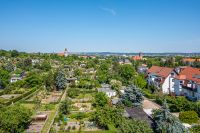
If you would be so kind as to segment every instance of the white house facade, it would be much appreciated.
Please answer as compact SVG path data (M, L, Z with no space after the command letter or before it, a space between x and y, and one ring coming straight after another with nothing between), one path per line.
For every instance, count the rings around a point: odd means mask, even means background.
M199 100L200 98L200 69L197 68L187 67L185 68L181 71L180 71L179 75L175 77L175 84L174 86L175 94L179 96L185 96L190 99L193 100Z
M160 89L162 89L162 92L166 94L173 93L174 91L174 77L176 76L176 72L171 68L166 67L152 66L147 72L147 78L148 84L153 85Z

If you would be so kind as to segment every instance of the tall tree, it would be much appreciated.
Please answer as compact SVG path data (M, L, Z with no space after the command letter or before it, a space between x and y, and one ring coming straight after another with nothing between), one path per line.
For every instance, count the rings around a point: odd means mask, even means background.
M64 72L65 71L59 70L58 71L55 78L55 83L58 90L60 89L64 89L66 86L66 82L67 82Z
M70 112L71 107L72 109L72 102L69 100L67 99L63 101L60 106L59 111L61 114L68 115Z
M125 65L121 65L120 68L120 72L119 73L122 79L122 82L126 85L128 85L131 81L131 79L132 81L135 74L135 70L133 66L131 65L127 65L129 64Z
M22 133L27 126L28 126L31 121L31 117L32 113L31 111L27 109L22 106L16 105L12 106L11 106L0 109L0 132L2 131L4 133Z
M105 93L101 92L99 92L95 95L95 99L94 104L96 107L103 107L107 105L108 103L108 98Z
M45 76L44 82L46 90L51 91L54 89L55 82L54 78L54 74L50 71L48 74L48 75Z
M187 132L187 131L180 121L179 120L179 119L172 115L169 111L168 106L166 102L166 101L165 99L162 107L163 108L159 110L155 110L153 114L153 118L155 121L156 127L156 131L160 133L183 133Z
M142 121L131 119L129 120L125 119L119 126L119 132L122 133L153 133L153 131L147 123L148 122Z
M125 90L124 94L122 96L122 103L126 106L130 106L128 107L133 106L141 106L142 104L143 99L143 95L140 90L140 89L135 86L135 85L132 85L128 86Z

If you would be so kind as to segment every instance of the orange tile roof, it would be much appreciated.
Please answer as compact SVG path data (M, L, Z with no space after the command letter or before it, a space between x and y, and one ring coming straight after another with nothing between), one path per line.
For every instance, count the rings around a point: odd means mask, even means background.
M142 60L143 58L144 57L140 56L136 55L138 56L133 56L132 59L135 60Z
M200 59L187 58L183 58L183 62L196 62L194 61L200 62Z
M148 71L148 73L154 73L159 76L165 78L173 71L173 68L163 67L156 66L152 66Z
M58 56L64 56L66 54L64 53L57 53Z
M179 75L175 77L176 79L183 80L190 80L198 83L199 85L200 83L200 76L199 78L200 74L200 69L199 68L187 67L181 71ZM199 77L196 77L197 76Z

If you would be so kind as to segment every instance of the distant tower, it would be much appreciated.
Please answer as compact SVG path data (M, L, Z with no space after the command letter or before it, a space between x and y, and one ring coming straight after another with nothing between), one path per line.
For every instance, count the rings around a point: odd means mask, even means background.
M69 54L69 53L67 49L66 47L64 51L64 55L66 58Z
M142 52L139 52L139 57L143 57Z

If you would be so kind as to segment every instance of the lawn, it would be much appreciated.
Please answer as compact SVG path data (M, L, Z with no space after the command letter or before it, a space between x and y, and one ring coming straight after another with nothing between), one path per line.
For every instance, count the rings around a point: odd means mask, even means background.
M22 103L21 105L31 110L34 110L35 106L35 104L29 103Z

